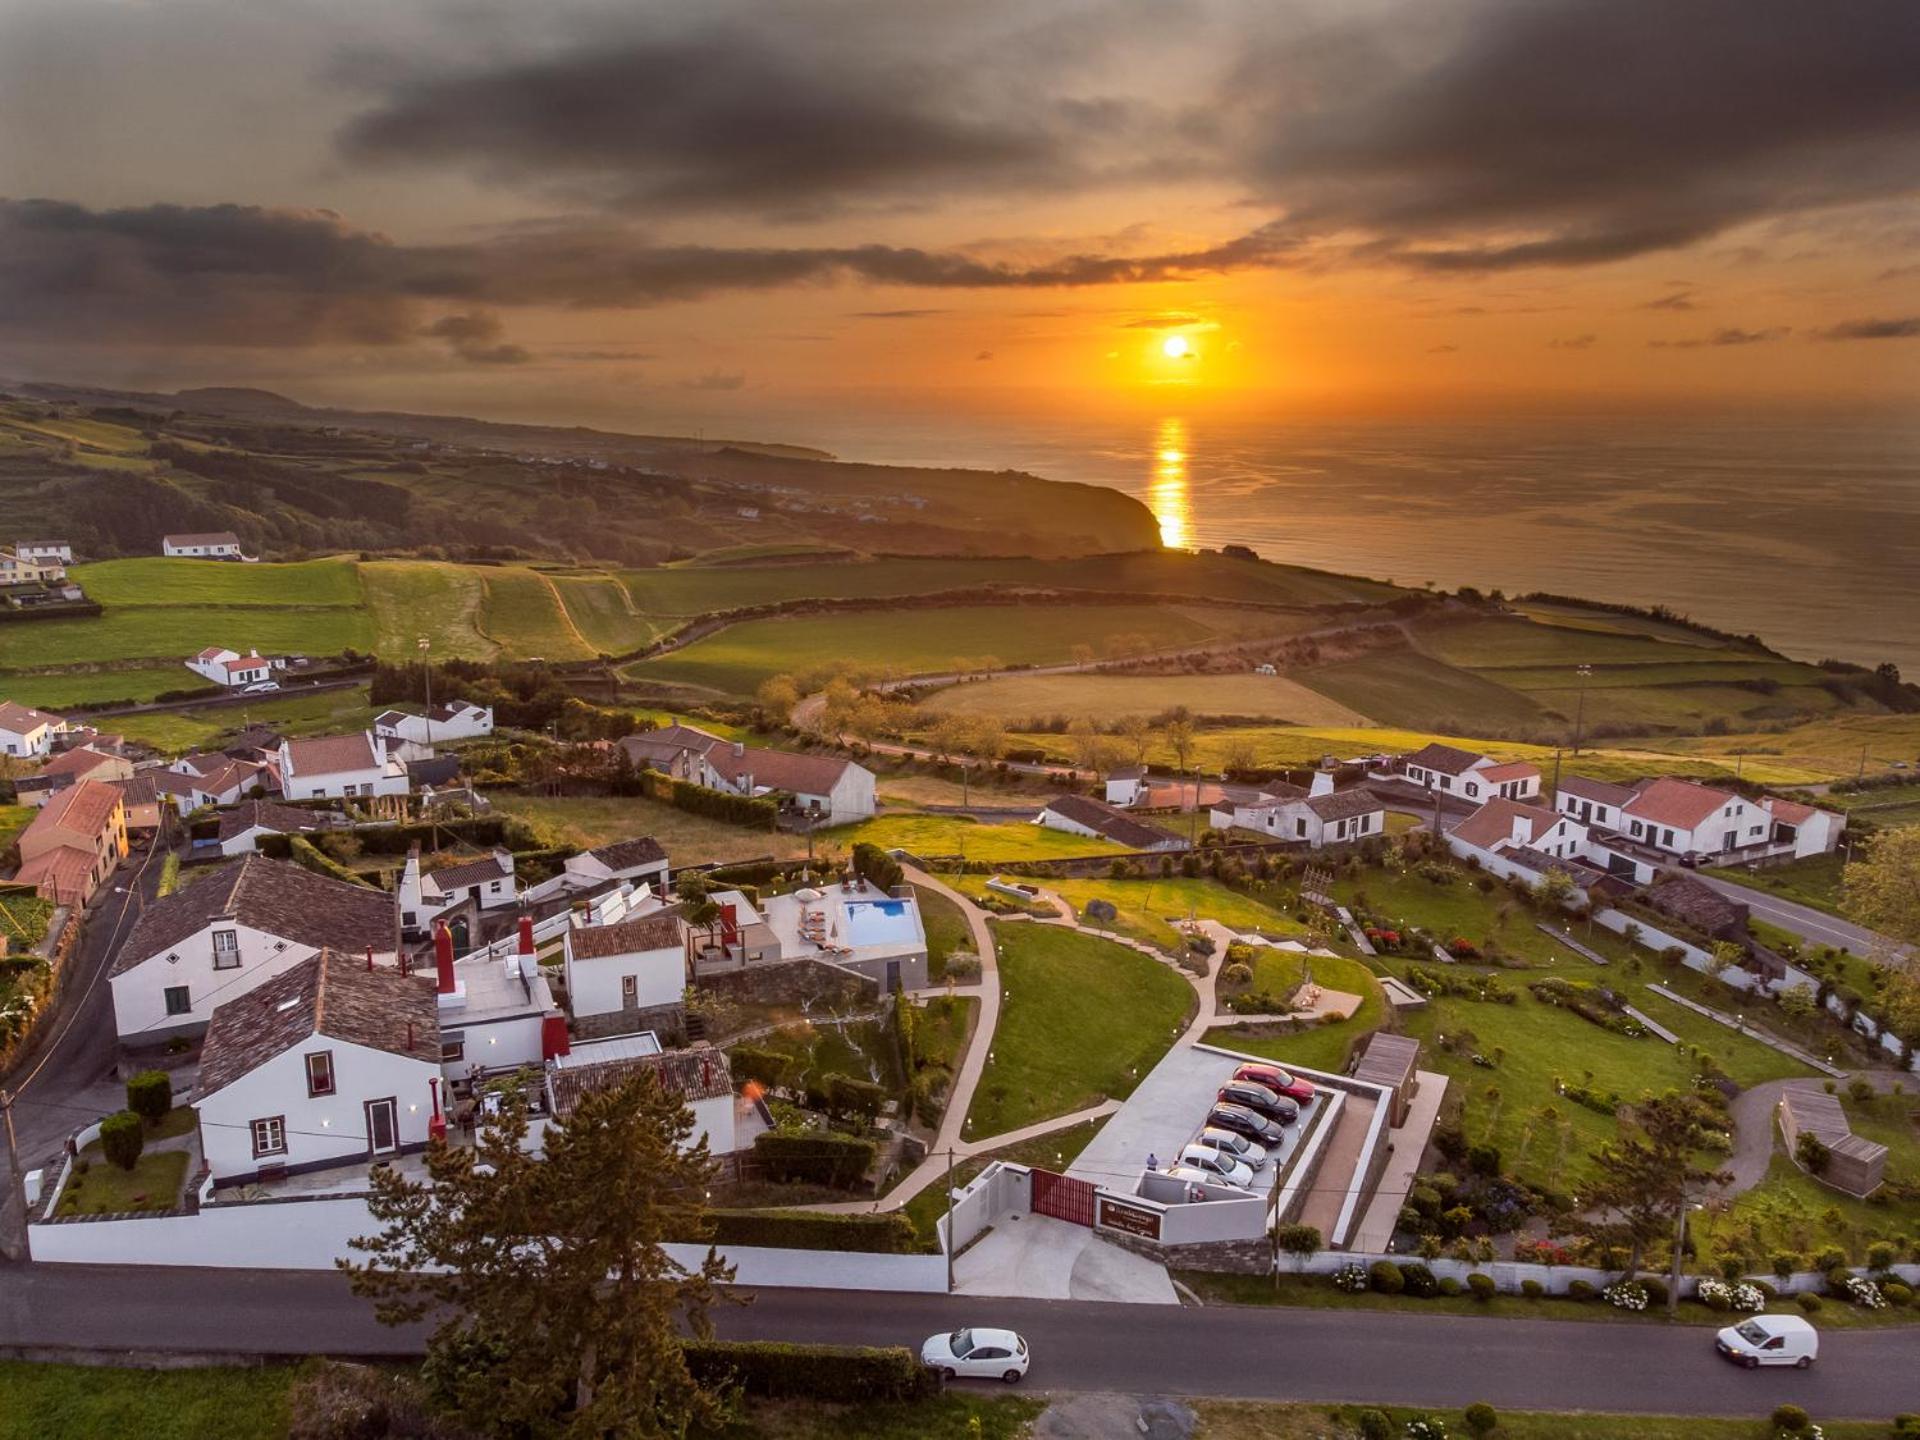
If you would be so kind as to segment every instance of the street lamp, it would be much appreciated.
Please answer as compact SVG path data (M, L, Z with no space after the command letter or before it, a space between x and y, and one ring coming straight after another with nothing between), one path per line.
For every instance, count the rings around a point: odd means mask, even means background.
M1577 698L1576 725L1573 746L1573 755L1577 759L1581 749L1584 714L1584 699L1587 685L1592 673L1591 665L1582 663L1575 668L1579 683Z

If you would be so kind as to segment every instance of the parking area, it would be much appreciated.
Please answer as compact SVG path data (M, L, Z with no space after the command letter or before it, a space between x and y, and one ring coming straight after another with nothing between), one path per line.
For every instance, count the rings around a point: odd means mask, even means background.
M1197 1048L1177 1047L1159 1063L1068 1169L1067 1174L1120 1191L1132 1192L1151 1153L1163 1169L1171 1165L1201 1129L1219 1088L1229 1080L1240 1061ZM1318 1110L1326 1102L1323 1096L1301 1107L1299 1121L1286 1127L1281 1147L1255 1176L1254 1191L1270 1194L1276 1175L1290 1158Z

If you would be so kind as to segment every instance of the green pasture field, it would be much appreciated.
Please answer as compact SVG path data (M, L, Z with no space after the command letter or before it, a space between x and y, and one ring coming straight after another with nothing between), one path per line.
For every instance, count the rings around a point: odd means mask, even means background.
M1623 634L1538 623L1516 617L1479 619L1463 623L1433 624L1420 627L1418 634L1421 647L1449 664L1475 669L1588 665L1647 665L1701 660L1700 646L1678 648L1647 635ZM1750 652L1730 651L1730 656Z
M554 587L537 571L519 567L475 567L484 588L481 629L509 658L559 660L591 659L598 652L584 640L568 618Z
M1376 653L1295 673L1298 682L1381 724L1426 730L1456 730L1470 728L1501 731L1541 729L1553 723L1535 701L1496 681L1405 650Z
M206 683L203 678L179 664L110 670L52 671L30 675L0 673L0 697L31 706L58 710L62 707L119 700L146 701L163 692L191 689ZM8 652L0 645L0 655Z
M43 669L77 663L146 659L183 660L209 645L222 645L240 652L331 654L347 649L371 649L373 626L365 608L271 608L155 605L110 608L101 616L9 624L0 638L0 664L11 670ZM181 667L176 688L190 688L201 680Z
M136 557L76 566L71 573L93 599L110 609L125 606L276 608L354 608L366 601L356 562L338 557L298 562L253 564L166 557Z
M634 613L628 594L617 579L608 574L567 574L548 572L548 577L556 588L577 631L599 653L616 654L632 651L652 642L665 627L658 622Z
M658 840L676 866L701 861L743 861L764 858L785 858L806 853L806 838L785 832L751 830L683 812L641 797L545 797L494 791L489 796L496 811L531 821L547 845L589 848L616 840L649 835ZM815 837L814 851L830 864L835 854L823 835Z
M214 741L254 724L263 724L292 735L337 734L370 728L376 711L368 702L368 691L363 685L279 699L262 695L245 705L213 706L115 716L102 723L132 739L144 742L165 753L178 753L210 746Z
M1007 862L1125 852L1125 848L1097 838L1075 835L1026 822L988 824L964 816L907 813L878 816L849 825L815 832L816 847L824 841L850 851L856 843L867 842L886 848L901 848L922 856L944 856L964 853L971 860Z
M1600 609L1546 602L1525 602L1514 607L1521 614L1540 623L1571 629L1646 636L1666 642L1706 649L1726 649L1731 643L1686 627L1645 616L1624 615Z
M1912 766L1920 757L1920 715L1845 715L1772 730L1750 729L1721 736L1684 737L1660 742L1677 753L1729 758L1745 754L1748 773L1752 773L1756 758L1769 765L1797 770L1806 781L1852 778L1863 769L1871 775L1898 761ZM1897 800L1897 792L1870 792L1832 797L1834 803L1844 806L1871 803L1882 796Z
M992 680L948 686L924 698L923 707L941 713L990 714L1019 721L1064 716L1089 716L1104 724L1128 716L1153 716L1182 705L1194 714L1265 718L1294 723L1342 726L1364 724L1368 717L1288 677L1247 674L1193 675L1071 674L1035 676L1010 674Z
M359 569L374 619L376 652L388 660L406 662L418 657L417 639L426 635L431 641L432 659L491 659L500 649L478 629L486 592L478 571L466 567L423 561L398 560L365 562Z

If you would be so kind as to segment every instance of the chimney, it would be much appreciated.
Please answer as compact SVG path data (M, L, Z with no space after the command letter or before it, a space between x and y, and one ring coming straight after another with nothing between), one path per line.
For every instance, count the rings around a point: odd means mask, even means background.
M745 752L745 747L744 742L738 741L733 742L732 751L734 758L743 760Z
M1334 777L1330 771L1319 770L1313 774L1310 781L1309 797L1317 797L1333 793L1335 788Z
M366 950L366 969L371 973L374 969L374 957L373 948L370 944Z
M434 941L437 977L437 1004L442 1011L464 1006L464 986L457 980L454 962L454 945L451 932L444 921L437 921L434 930Z
M536 949L533 932L533 918L523 914L518 919L516 951L507 957L506 968L509 975L525 980L534 974L537 966Z

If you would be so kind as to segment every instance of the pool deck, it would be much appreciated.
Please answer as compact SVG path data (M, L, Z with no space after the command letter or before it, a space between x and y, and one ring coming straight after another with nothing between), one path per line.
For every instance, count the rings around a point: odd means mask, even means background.
M802 902L795 893L768 897L761 902L761 913L780 943L784 958L814 955L841 963L884 960L901 956L926 953L926 938L915 900L894 896L871 884L843 891L837 883L819 887L820 900ZM860 944L856 939L874 923L858 915L862 908L891 901L905 906L902 917L882 916L885 930L899 932ZM809 927L806 919L817 915L820 921Z

